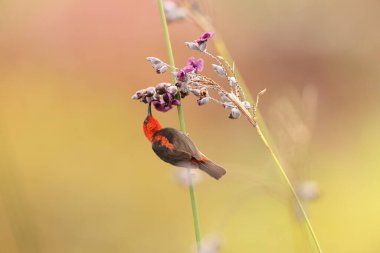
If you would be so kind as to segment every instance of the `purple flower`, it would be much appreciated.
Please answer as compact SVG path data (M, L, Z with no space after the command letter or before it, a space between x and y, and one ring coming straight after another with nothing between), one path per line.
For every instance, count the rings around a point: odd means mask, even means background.
M169 93L165 93L163 96L163 100L166 101L164 102L171 105L174 98L174 97L173 95Z
M182 104L181 103L180 100L176 99L175 98L172 102L172 105L178 106Z
M187 81L187 75L184 70L179 70L177 73L176 78L178 81L183 82Z
M140 90L136 92L132 97L132 99L137 100L141 99L142 98L145 91L146 90Z
M191 66L185 66L184 68L178 71L176 77L178 81L182 82L186 82L187 80L187 73L194 71L194 68Z
M157 111L165 112L170 111L168 110L172 109L172 106L171 105L166 103L163 101L157 101L157 100L152 102L154 106Z
M153 97L152 103L156 109L157 110L161 112L166 112L170 110L173 106L177 106L180 105L180 101L175 98L174 94L169 93L171 92L166 92L161 96L157 97Z
M195 73L197 73L201 72L204 68L204 60L201 58L197 60L196 61L195 57L190 57L187 62L188 66L192 67L195 71Z
M204 43L206 43L208 39L212 38L214 34L214 32L206 32L204 33L203 33L201 37L198 39L194 41L199 44L197 45L200 46Z

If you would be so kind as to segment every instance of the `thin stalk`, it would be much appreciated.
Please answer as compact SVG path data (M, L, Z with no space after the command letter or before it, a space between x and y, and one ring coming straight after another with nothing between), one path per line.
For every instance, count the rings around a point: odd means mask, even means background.
M258 124L257 124L255 119L251 117L248 117L249 122L254 126L256 126L256 130L261 139L269 151L277 166L279 170L284 178L294 197L303 215L306 222L307 227L310 232L312 238L319 253L323 253L316 235L308 217L298 196L288 176L281 163L273 151L270 145ZM195 24L197 24L202 30L207 31L214 31L216 30L212 24L209 19L200 13L195 13L189 12L189 16ZM223 40L219 37L212 38L216 49L223 58L227 61L232 62L232 58ZM238 70L235 65L235 72L238 78L240 85L244 89L247 96L248 100L253 101L253 97ZM261 120L260 124L267 133L268 131L266 125L261 116ZM259 110L257 113L260 116Z
M195 234L198 249L199 249L201 241L200 225L196 198L196 194L194 186L192 182L192 177L189 169L188 171L189 185L189 189L193 218ZM170 65L172 71L175 71L175 66L173 53L171 45L170 37L167 24L162 0L158 0L158 4L164 33L165 41L169 58ZM182 105L178 105L177 108L178 115L180 126L181 131L186 134L186 128ZM176 98L179 100L181 100L180 94L178 92ZM172 80L174 84L176 81L176 79L173 75Z
M249 122L256 130L262 141L269 151L278 168L290 189L293 196L296 202L300 209L310 233L312 238L319 253L323 253L313 228L306 212L303 207L302 203L297 194L286 172L281 163L268 142L255 119L249 112L235 95L231 93L228 93L227 96L238 108L246 117Z
M301 201L298 196L288 176L279 160L276 155L273 151L258 125L256 125L256 130L258 134L269 151L272 156L272 157L280 171L287 184L291 191L295 200L301 211L311 235L317 249L319 253L322 253L322 250L316 235L310 221Z

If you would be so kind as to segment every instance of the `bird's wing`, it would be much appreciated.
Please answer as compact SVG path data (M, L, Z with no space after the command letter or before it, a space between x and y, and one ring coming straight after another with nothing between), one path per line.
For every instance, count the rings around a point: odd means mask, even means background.
M192 157L192 155L187 152L179 150L174 149L170 149L164 146L157 142L152 144L152 148L155 153L164 161L171 164L178 166L179 165L185 161L191 161Z
M172 145L175 147L171 149L169 148L168 152L172 151L173 152L178 152L181 156L181 153L184 153L190 155L190 159L194 158L198 160L202 158L202 155L196 147L195 145L189 137L185 134L176 129L172 128L164 128L157 132L155 136L154 137L159 135L164 137L168 140L168 144L167 147L171 147L169 146Z
M199 160L202 158L202 154L201 153L197 148L191 139L185 134L175 129L177 138L174 138L174 139L173 143L177 150L188 153L194 158L198 160Z
M176 166L187 167L192 164L191 163L193 156L191 149L185 145L186 141L182 139L182 133L175 129L171 128L165 128L156 132L153 136L152 148L155 153L164 161L171 164Z

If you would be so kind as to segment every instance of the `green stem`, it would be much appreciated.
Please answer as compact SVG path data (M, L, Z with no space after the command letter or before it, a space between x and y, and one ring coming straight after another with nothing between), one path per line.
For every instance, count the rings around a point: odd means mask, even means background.
M285 180L287 184L290 189L293 196L302 213L306 223L308 229L314 242L318 252L322 253L322 250L316 235L306 212L287 174L278 158L274 152L262 131L257 124L256 129L258 134L270 153L281 174ZM189 16L202 30L207 31L215 31L215 29L209 20L199 13L195 14L190 13ZM227 48L222 39L216 37L212 39L216 48L216 49L223 58L229 62L233 61L231 56ZM239 80L240 84L246 92L247 98L250 101L254 101L252 96L246 84L243 79L235 65L235 71ZM264 121L260 116L260 112L257 111L258 117L262 119L260 123L264 130L264 132L268 132L266 125Z
M192 211L194 224L195 235L198 248L199 250L201 240L200 225L197 204L196 199L196 195L194 186L192 182L192 178L189 170L188 174L189 182L189 190L191 202ZM159 9L163 28L164 31L165 41L168 53L171 69L173 71L175 71L175 66L173 53L171 45L170 37L167 24L164 10L162 0L158 0ZM178 115L180 126L180 128L183 133L186 133L186 128L182 105L177 106ZM177 92L177 100L181 100L180 94ZM177 82L176 79L173 75L172 79L173 83Z
M310 221L301 201L298 196L288 176L281 163L276 155L273 151L258 125L256 125L256 129L258 134L269 151L273 158L282 175L291 191L292 194L296 202L299 207L302 214L305 220L310 233L312 238L319 253L322 253L322 250L316 235Z

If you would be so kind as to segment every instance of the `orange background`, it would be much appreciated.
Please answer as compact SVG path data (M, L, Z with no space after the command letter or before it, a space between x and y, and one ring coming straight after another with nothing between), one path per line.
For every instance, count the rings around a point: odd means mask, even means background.
M146 106L130 99L136 90L170 79L170 74L157 76L145 60L148 55L167 60L161 24L155 1L35 1L3 0L0 9L0 253L127 252L192 252L194 241L190 204L187 190L175 181L175 169L161 161L154 155L140 128L146 112ZM318 94L311 140L306 144L310 153L305 157L301 149L291 155L308 165L287 168L292 180L312 180L319 183L320 197L306 206L324 252L379 252L380 214L379 158L380 54L380 4L376 1L241 1L209 1L205 2L206 10L226 44L253 94L265 88L267 92L262 98L260 108L281 159L287 161L287 150L292 150L294 144L281 137L286 124L293 130L291 112L282 103L290 103L297 111L303 106L300 99L304 87L312 87ZM295 217L295 211L288 190L263 144L244 118L236 121L227 119L228 113L216 104L198 107L191 96L183 102L188 131L203 152L228 170L228 174L219 182L204 176L197 188L202 235L218 234L222 240L222 252L309 252L311 248L306 232ZM184 21L169 25L177 65L182 66L193 53L184 47L184 41L192 41L202 33L194 24ZM154 113L164 126L178 127L177 115L174 110L164 114Z

